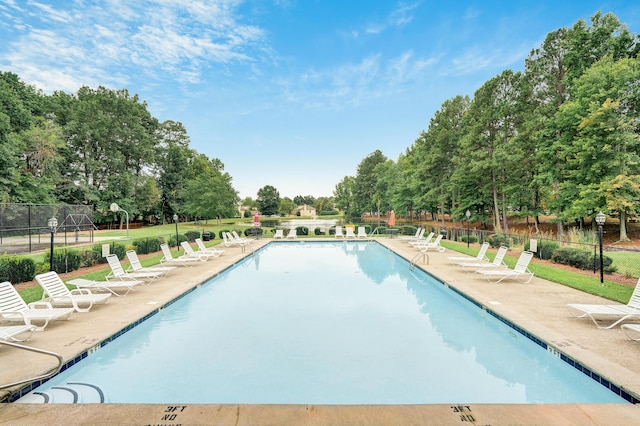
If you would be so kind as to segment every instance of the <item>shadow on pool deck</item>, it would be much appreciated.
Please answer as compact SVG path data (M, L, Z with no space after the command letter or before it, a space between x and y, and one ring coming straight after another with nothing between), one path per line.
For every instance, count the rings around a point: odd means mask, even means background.
M630 404L468 404L462 401L451 404L419 405L386 405L364 406L196 404L183 405L176 401L176 405L148 404L78 404L74 405L18 404L0 404L0 424L132 424L303 425L428 425L432 424L523 425L528 424L565 425L640 424L640 407ZM555 350L574 359L638 399L640 392L640 344L627 339L621 329L599 330L591 321L571 318L566 308L566 303L606 303L603 299L560 285L536 278L528 284L513 282L491 284L448 264L446 257L453 252L432 253L417 265L458 290L474 301L519 326L542 340ZM72 359L115 333L248 255L239 248L228 248L222 257L190 267L180 267L166 278L140 288L125 297L113 298L108 305L94 307L89 313L73 315L70 321L50 324L44 332L35 333L28 345L60 353L66 359ZM35 354L27 353L0 346L1 381L5 383L40 374L53 367L54 362ZM399 238L381 238L380 242L408 260L417 252ZM18 389L0 393L4 400ZM268 243L270 239L256 240L255 247Z

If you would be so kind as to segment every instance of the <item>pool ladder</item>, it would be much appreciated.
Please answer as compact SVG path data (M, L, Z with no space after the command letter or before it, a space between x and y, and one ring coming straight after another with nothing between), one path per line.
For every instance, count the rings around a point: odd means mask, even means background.
M62 367L64 360L62 356L56 353L20 344L14 342L2 341L0 345L4 345L12 347L19 349L42 354L55 357L58 361L58 366L48 373L43 375L19 381L3 385L0 385L0 390L23 384L37 381L45 379L52 377L58 373Z
M429 257L427 253L425 252L419 252L412 258L409 265L409 270L413 270L417 262L421 257L422 259L422 263L424 263L426 257L426 262L428 266L429 262Z

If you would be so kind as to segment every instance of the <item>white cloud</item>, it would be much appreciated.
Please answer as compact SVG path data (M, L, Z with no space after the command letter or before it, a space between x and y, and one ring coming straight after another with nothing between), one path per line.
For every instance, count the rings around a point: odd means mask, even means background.
M262 46L264 35L263 30L252 25L243 24L235 14L241 0L150 0L135 2L120 0L108 0L100 4L78 0L65 4L64 10L36 1L30 1L21 7L11 0L0 10L16 24L12 29L20 28L23 34L0 49L5 59L4 63L28 82L37 81L37 86L46 91L63 88L75 91L82 84L96 80L107 86L127 84L127 74L162 80L170 79L187 84L199 82L204 69L216 69L216 64L222 65L221 73L228 73L227 64L234 63L254 62L258 59L252 57L252 48ZM263 57L268 50L258 50Z
M386 18L380 21L372 22L366 24L362 32L366 34L371 34L376 35L382 33L391 27L400 27L408 24L413 21L415 11L419 5L418 2L409 4L401 3L393 10L390 13ZM350 32L354 38L358 37L361 32L357 30Z
M419 83L425 78L427 70L439 61L435 58L419 58L411 51L406 51L395 57L387 58L381 54L373 54L363 58L358 63L348 63L323 69L308 69L297 77L289 80L280 80L279 85L288 102L301 105L306 109L339 110L352 106L360 105L370 100L403 91L412 84Z
M70 15L66 12L58 10L49 5L33 1L29 1L27 4L28 6L32 6L41 11L38 15L42 20L49 21L56 21L62 23L70 23L71 19Z

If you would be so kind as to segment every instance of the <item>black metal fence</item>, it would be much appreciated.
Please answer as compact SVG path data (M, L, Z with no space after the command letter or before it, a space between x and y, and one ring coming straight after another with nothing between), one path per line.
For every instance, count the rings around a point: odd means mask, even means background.
M467 235L471 242L477 242L481 244L487 241L491 242L495 245L505 245L511 248L517 248L534 251L537 257L543 257L543 253L548 253L559 248L573 248L592 252L592 262L594 274L600 267L600 260L599 244L597 234L591 235L591 241L574 241L567 238L547 238L534 235L507 234L490 231L460 227L458 228L446 228L438 229L432 228L430 231L443 233L444 238L456 241L467 241ZM618 246L604 245L602 251L605 269L607 271L607 258L611 259L611 269L628 277L640 278L640 250L633 248Z
M54 236L55 244L71 245L90 242L94 242L94 230L98 229L93 225L93 206L82 205L0 203L0 252L13 254L20 253L27 253L47 249L50 244L51 229L49 225L49 220L54 217L57 223Z

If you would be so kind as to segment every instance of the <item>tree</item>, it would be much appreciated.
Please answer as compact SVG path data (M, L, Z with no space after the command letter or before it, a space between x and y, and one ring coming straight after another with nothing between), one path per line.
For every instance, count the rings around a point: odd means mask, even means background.
M345 176L336 186L333 193L336 207L341 210L347 215L355 215L360 214L362 212L356 211L354 198L355 188L355 178L350 176Z
M25 182L19 168L25 169L19 165L26 143L20 134L29 130L39 110L40 97L33 87L28 86L21 82L16 74L0 72L0 202L19 201L31 197L24 194L34 191L38 192L37 188L32 187L35 182ZM16 190L23 193L19 197L15 192Z
M481 191L485 197L491 196L494 230L508 232L507 214L510 198L514 193L512 186L518 182L519 166L523 151L513 142L520 119L519 112L519 99L521 91L521 74L508 70L488 81L476 91L468 112L465 116L468 126L468 132L462 140L460 155L463 160L459 163L457 173L460 180L471 175L477 184L475 191Z
M209 159L205 154L198 154L194 158L187 174L189 178L181 195L184 200L184 212L198 218L232 217L237 214L237 206L240 199L232 185L232 177L224 171L224 166L219 159Z
M384 163L387 159L380 150L376 150L361 161L357 168L357 173L355 178L354 199L355 211L361 213L367 211L369 212L378 211L380 199L380 195L376 191L376 186L379 178L375 172L375 168L379 163Z
M160 124L156 132L157 144L154 173L158 181L161 194L161 210L164 221L180 211L184 202L182 196L186 183L187 177L186 172L189 168L190 161L194 158L195 152L189 148L190 139L182 123L168 120Z
M268 185L258 190L257 197L257 201L259 208L260 212L264 215L273 215L278 213L278 209L280 204L280 197L279 193L275 187Z
M306 204L307 205L313 206L316 201L315 197L314 197L310 195L304 196L298 195L293 198L293 201L296 205L297 206Z
M96 212L98 221L113 217L113 213L109 212L108 206L115 201L131 214L137 214L133 199L135 180L132 176L141 176L144 170L153 164L155 149L157 122L148 111L146 103L140 101L137 95L130 96L126 89L113 90L102 87L94 89L84 86L79 89L74 101L70 105L71 110L66 117L68 120L64 126L67 146L65 162L68 173L69 181L86 188L84 195L90 198L83 201L97 204Z
M640 79L640 60L627 58L616 61L606 58L595 64L576 81L572 90L575 95L558 113L558 121L575 123L576 129L570 144L564 146L564 155L567 159L566 178L561 187L565 198L573 200L566 216L582 217L601 209L613 210L620 214L620 241L629 241L626 231L626 219L628 215L637 213L639 209L633 201L640 199L637 182L640 178L640 137L636 130L636 124L640 118L640 89L637 84Z
M281 199L280 200L278 208L278 213L282 216L286 216L290 214L299 204L286 197Z
M444 215L448 209L448 203L452 202L451 209L455 209L455 191L453 185L455 162L458 157L459 143L464 134L463 129L464 117L469 108L470 102L468 97L458 96L444 102L440 110L436 112L431 121L427 132L423 132L414 143L410 160L414 167L414 175L410 180L414 188L415 205L431 210L436 205L442 214L441 218L444 222Z

